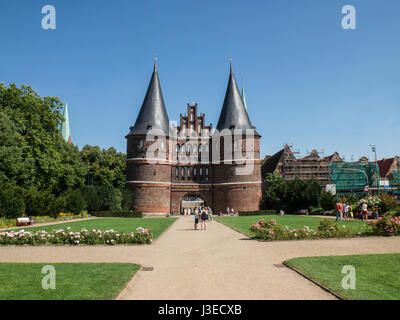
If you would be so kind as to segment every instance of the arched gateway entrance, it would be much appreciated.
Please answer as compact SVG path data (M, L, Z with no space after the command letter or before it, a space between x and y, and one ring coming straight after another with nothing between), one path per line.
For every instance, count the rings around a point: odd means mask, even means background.
M197 195L187 194L182 198L180 206L180 213L183 214L184 214L185 209L187 210L191 209L191 211L196 207L203 206L207 205L206 204L204 200L199 196Z

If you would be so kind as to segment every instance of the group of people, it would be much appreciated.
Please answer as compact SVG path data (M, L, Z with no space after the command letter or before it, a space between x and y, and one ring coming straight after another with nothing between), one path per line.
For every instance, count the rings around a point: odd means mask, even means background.
M231 208L228 206L226 210L226 214L230 216L235 216L236 213L234 208L233 207ZM221 210L219 213L219 216L223 216L223 214Z
M342 219L346 220L350 220L354 219L354 216L352 208L348 203L342 202L339 199L336 204L336 221L338 221L338 220L342 221Z
M197 207L193 209L193 213L195 221L194 222L194 229L197 230L198 230L198 225L200 219L201 222L201 229L199 230L206 230L207 226L207 220L211 222L212 220L212 211L210 207Z

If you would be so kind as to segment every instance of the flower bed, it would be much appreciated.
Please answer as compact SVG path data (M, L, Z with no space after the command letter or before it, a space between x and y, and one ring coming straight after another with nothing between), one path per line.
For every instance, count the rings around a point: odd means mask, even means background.
M0 232L0 245L108 245L131 244L150 244L152 241L152 235L149 229L145 229L140 227L136 229L136 232L132 232L127 234L118 232L114 230L108 230L104 231L94 229L90 231L83 229L79 232L70 231L72 230L69 226L66 230L62 229L55 229L50 232L42 231L31 232L23 230L4 232Z
M369 233L373 235L390 236L395 235L400 235L400 221L399 217L387 216L382 217L378 218L378 220L368 221L368 224L369 228L368 233Z
M278 225L274 219L266 220L262 219L250 227L250 230L255 234L255 238L272 241L275 240L289 240L310 239L335 238L361 236L362 232L356 232L343 226L341 226L327 219L322 220L316 231L306 226L304 228L294 229L288 228L290 227Z

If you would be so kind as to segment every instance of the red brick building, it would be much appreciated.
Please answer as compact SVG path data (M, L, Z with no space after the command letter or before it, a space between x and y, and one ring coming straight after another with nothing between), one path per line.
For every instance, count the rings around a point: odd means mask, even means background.
M211 124L207 125L204 113L198 114L198 104L187 104L187 114L181 115L177 126L170 126L157 72L157 65L155 64L153 74L144 100L135 124L127 136L127 185L133 192L133 200L132 209L147 213L178 213L182 211L182 201L192 198L202 199L205 205L211 207L215 213L221 211L225 212L228 206L238 211L258 210L261 202L260 136L256 131L250 120L239 91L231 67L227 89L216 130L213 129Z

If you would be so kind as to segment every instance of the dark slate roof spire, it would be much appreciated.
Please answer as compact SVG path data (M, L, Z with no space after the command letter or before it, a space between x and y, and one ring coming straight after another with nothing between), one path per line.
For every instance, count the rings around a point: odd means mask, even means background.
M224 129L255 129L251 123L238 88L233 74L232 67L232 62L230 59L230 74L227 88L226 93L221 112L218 123L216 129L220 131ZM256 132L258 136L259 134Z
M153 74L152 75L148 89L138 116L136 120L135 124L128 135L132 135L145 134L151 129L161 129L167 137L169 134L169 120L164 102L158 75L157 68L157 58L155 58Z

